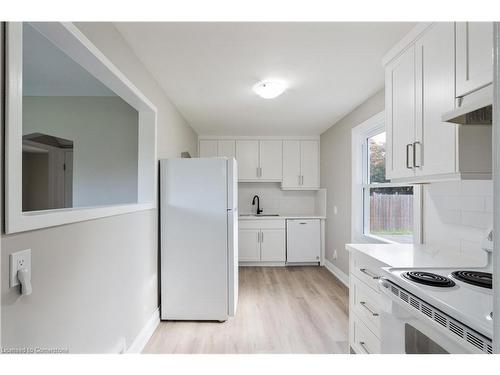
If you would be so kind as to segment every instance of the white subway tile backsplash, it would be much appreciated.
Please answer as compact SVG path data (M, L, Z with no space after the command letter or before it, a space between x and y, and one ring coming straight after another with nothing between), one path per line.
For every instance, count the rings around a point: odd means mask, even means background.
M281 190L279 183L256 183L244 182L246 183L239 183L238 195L239 211L243 214L255 212L256 207L251 205L252 200L255 195L258 195L260 199L260 205L264 213L272 214L291 215L314 215L318 214L317 210L318 206L316 191L295 191Z
M478 211L482 212L485 211L485 198L487 197L481 196L463 196L461 197L460 198L460 205L462 210L467 211Z
M493 202L492 198L493 188L491 181L455 181L453 182L437 182L424 186L424 237L426 245L443 247L471 256L485 257L480 247L481 242L485 234L485 230L492 224L493 218L492 212Z
M493 213L493 196L486 196L485 199L485 211L489 213Z
M491 181L460 181L461 189L461 195L474 195L493 196L493 185Z
M491 214L485 212L463 211L462 214L462 225L469 226L486 230L491 224L492 220Z

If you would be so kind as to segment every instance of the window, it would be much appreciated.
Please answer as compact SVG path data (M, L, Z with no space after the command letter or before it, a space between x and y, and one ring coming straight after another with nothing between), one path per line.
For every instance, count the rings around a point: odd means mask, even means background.
M415 223L420 214L419 193L419 188L409 185L393 183L386 179L386 136L383 112L368 120L364 123L353 129L353 195L352 199L353 213L353 240L365 242L383 242L414 243L414 236L418 238Z

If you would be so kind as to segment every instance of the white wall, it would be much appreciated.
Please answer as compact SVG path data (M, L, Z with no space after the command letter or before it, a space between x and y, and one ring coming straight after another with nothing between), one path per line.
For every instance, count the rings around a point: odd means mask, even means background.
M31 96L23 98L23 134L41 133L73 141L73 207L79 207L137 202L138 144L138 112L119 97L104 96L98 97L87 96L83 97Z
M254 195L258 195L260 199L260 206L265 214L298 215L313 215L317 214L317 193L314 191L289 191L281 190L279 183L262 183L240 182L239 184L238 198L239 212L242 214L251 213L255 213L257 207L251 205Z
M158 306L158 279L157 248L158 234L156 209L12 235L2 234L0 263L1 287L1 342L3 347L22 346L34 347L38 346L67 348L72 352L99 352L119 350L122 341L128 347L146 323ZM158 157L178 157L181 151L188 151L196 156L196 134L178 112L152 77L129 48L111 23L86 23L77 25L90 39L158 108ZM8 288L8 258L10 253L31 247L32 253L32 263L33 295L20 298L17 288Z
M345 248L345 244L351 242L351 193L352 189L351 172L351 129L376 114L384 110L384 92L383 89L368 99L331 127L321 135L321 187L327 190L326 208L327 218L325 228L326 235L325 257L342 271L348 274L348 254ZM333 250L337 250L338 258L333 260ZM333 214L335 205L337 209L337 215Z

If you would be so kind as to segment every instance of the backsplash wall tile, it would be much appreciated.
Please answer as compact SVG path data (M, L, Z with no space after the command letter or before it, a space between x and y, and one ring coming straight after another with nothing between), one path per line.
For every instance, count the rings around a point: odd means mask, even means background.
M279 183L263 183L239 182L238 198L239 210L240 214L254 213L256 209L251 203L254 195L258 195L260 199L260 206L264 209L263 213L271 214L292 215L316 215L316 191L289 191L281 190Z
M493 185L491 181L457 181L455 182L437 182L424 186L424 241L427 245L435 246L475 257L487 258L480 246L486 231L493 223Z

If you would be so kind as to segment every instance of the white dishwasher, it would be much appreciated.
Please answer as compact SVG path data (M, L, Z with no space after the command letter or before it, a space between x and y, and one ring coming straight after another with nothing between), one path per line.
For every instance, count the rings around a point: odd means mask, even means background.
M307 263L313 263L318 264L320 260L321 243L320 226L320 219L287 219L286 222L287 242L286 246L287 250L287 263L298 263L302 264Z

